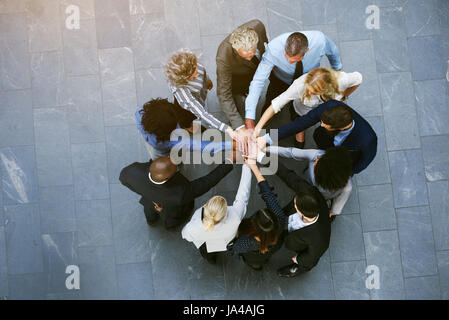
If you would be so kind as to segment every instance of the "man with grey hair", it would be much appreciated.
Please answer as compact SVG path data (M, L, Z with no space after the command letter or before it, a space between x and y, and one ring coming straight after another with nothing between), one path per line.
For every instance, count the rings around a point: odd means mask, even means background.
M243 121L246 95L247 95L250 83L255 73L260 60L265 51L264 43L268 42L265 27L261 21L257 20L252 20L237 28L228 36L223 41L218 48L216 57L217 71L217 94L221 108L230 121L233 128L238 129L244 125Z
M247 128L254 128L256 115L256 108L265 82L268 78L270 82L266 95L265 104L262 113L270 104L273 99L288 89L292 82L303 74L319 67L321 58L326 54L333 69L340 70L342 66L338 50L334 42L320 31L288 32L280 35L269 42L265 52L254 76L249 88L249 92L245 102L245 124ZM292 120L298 116L293 108L293 105L290 101L290 112ZM297 147L302 148L305 141L298 141Z

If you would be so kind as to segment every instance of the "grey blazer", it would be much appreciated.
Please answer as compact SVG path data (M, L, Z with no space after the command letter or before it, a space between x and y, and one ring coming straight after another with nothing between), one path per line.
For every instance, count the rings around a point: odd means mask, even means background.
M216 57L217 73L217 95L221 108L230 121L233 128L239 127L244 124L243 120L238 111L235 102L233 98L233 94L245 94L249 91L249 86L257 69L257 65L252 62L242 58L232 46L229 40L231 35L228 35L223 41L218 48ZM254 29L258 35L259 39L257 47L261 58L265 51L265 46L264 44L268 42L265 27L260 20L254 19L242 25Z

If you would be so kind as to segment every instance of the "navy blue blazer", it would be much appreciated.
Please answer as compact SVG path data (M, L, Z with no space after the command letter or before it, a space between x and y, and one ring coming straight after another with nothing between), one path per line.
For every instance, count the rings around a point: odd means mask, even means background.
M357 162L353 164L354 173L358 173L364 170L373 160L377 152L377 135L368 122L354 110L342 102L334 100L329 100L313 109L303 116L297 118L292 122L280 127L278 130L278 140L282 140L284 138L302 131L312 126L321 121L321 114L328 109L338 105L344 105L350 108L353 114L355 125L355 127L341 145L344 146L349 150L356 150L361 152L360 157Z

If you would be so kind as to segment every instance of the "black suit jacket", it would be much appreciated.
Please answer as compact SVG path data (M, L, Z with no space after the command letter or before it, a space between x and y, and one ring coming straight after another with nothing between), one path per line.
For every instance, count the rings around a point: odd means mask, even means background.
M121 183L137 194L141 195L140 203L144 206L145 210L156 213L154 208L153 201L163 207L161 214L165 221L165 226L168 228L176 226L185 221L190 215L194 206L194 199L202 195L208 191L213 187L232 170L233 164L223 164L219 165L207 175L192 181L190 181L179 172L176 172L168 181L163 184L155 184L150 181L148 176L149 172L150 162L144 163L136 162L122 169L119 180L120 178Z
M301 272L305 272L311 270L318 262L320 258L328 248L330 240L331 230L329 215L329 209L324 198L321 194L318 189L296 174L294 171L287 168L279 162L277 174L288 186L296 192L306 190L312 193L319 204L319 216L317 221L311 225L302 228L286 234L284 242L286 247L290 250L294 251L298 254L297 261ZM285 214L290 215L296 212L292 201L284 209Z
M357 158L353 165L354 169L354 173L358 173L364 170L373 160L377 152L377 135L368 122L354 110L348 106L352 111L355 124L354 128L341 145L344 146L349 150L358 153ZM338 105L347 105L340 101L330 100L313 109L303 116L297 118L292 122L280 127L278 130L278 138L279 140L302 131L312 126L321 121L321 114L328 109Z

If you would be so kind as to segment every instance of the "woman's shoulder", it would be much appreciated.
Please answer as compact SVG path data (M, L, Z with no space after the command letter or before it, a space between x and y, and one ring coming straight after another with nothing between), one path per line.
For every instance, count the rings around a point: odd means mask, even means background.
M337 80L340 86L341 85L349 85L347 84L354 85L359 84L362 82L362 78L363 78L360 72L354 71L356 72L350 72L338 71L337 74Z

